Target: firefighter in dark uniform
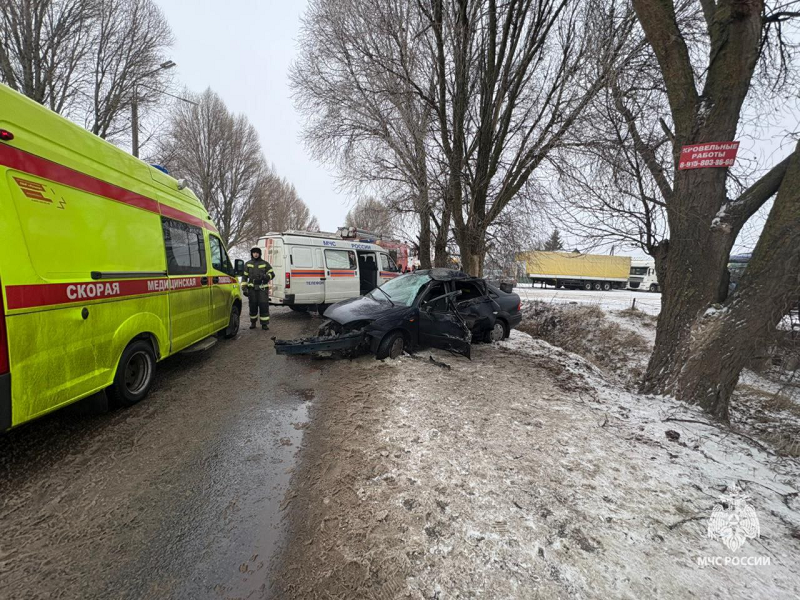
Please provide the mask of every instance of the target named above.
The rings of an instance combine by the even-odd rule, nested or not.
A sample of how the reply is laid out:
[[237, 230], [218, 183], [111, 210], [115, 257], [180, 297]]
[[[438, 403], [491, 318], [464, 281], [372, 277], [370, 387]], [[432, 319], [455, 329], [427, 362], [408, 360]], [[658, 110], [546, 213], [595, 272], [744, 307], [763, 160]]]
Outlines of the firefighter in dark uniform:
[[275, 276], [274, 271], [269, 263], [261, 259], [261, 249], [254, 246], [251, 250], [251, 260], [247, 262], [242, 281], [245, 294], [249, 299], [250, 320], [251, 322], [250, 329], [256, 328], [256, 323], [260, 319], [263, 330], [269, 330], [269, 283]]

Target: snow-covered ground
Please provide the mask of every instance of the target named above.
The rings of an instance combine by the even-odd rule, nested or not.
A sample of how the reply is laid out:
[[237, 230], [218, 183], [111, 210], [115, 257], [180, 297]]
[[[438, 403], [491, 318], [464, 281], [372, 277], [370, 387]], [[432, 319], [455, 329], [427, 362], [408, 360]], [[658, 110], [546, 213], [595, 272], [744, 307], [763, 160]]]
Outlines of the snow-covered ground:
[[[411, 557], [407, 591], [413, 598], [686, 598], [690, 597], [775, 598], [800, 597], [800, 541], [796, 537], [800, 528], [800, 466], [796, 461], [777, 458], [739, 437], [709, 425], [703, 414], [666, 398], [644, 397], [623, 391], [582, 358], [515, 331], [509, 340], [497, 346], [480, 348], [472, 362], [434, 354], [453, 368], [449, 371], [428, 363], [398, 372], [391, 385], [392, 404], [376, 443], [385, 449], [387, 472], [359, 489], [361, 500], [381, 507], [383, 520], [407, 527], [400, 550]], [[709, 519], [724, 493], [742, 491], [759, 518], [760, 534], [734, 553], [719, 539], [708, 538]], [[698, 561], [720, 556], [721, 565], [702, 567]], [[725, 560], [753, 563], [725, 566]]]
[[[286, 598], [463, 599], [660, 598], [800, 598], [800, 463], [763, 436], [774, 425], [793, 437], [800, 428], [800, 417], [785, 408], [778, 422], [768, 410], [772, 390], [752, 373], [745, 378], [751, 394], [765, 392], [747, 406], [741, 396], [734, 428], [713, 424], [701, 410], [668, 398], [637, 394], [626, 373], [642, 369], [653, 340], [660, 295], [634, 292], [595, 293], [517, 289], [525, 299], [577, 305], [555, 308], [529, 302], [522, 327], [583, 353], [579, 355], [517, 330], [503, 343], [472, 345], [472, 361], [435, 350], [378, 363], [369, 357], [327, 364], [324, 375], [351, 392], [328, 403], [315, 419], [313, 434], [325, 444], [312, 457], [293, 498], [304, 506], [296, 515], [295, 544], [283, 582]], [[645, 314], [627, 310], [633, 297]], [[755, 421], [766, 423], [761, 429], [746, 429]], [[370, 384], [348, 388], [352, 381]]]
[[[778, 455], [745, 435], [712, 424], [700, 410], [663, 397], [644, 396], [624, 390], [618, 379], [581, 357], [515, 330], [507, 342], [473, 346], [472, 361], [433, 350], [381, 364], [368, 357], [330, 365], [342, 381], [370, 381], [369, 387], [328, 408], [315, 423], [317, 434], [329, 444], [312, 462], [295, 497], [307, 503], [296, 533], [298, 541], [284, 589], [289, 599], [310, 597], [439, 600], [462, 598], [512, 600], [578, 598], [764, 598], [800, 598], [800, 461]], [[735, 549], [718, 535], [718, 530], [743, 543]], [[746, 496], [736, 509], [734, 493]]]
[[544, 289], [537, 287], [530, 288], [516, 287], [513, 291], [518, 294], [522, 300], [534, 300], [557, 303], [574, 303], [595, 305], [606, 310], [623, 310], [631, 307], [635, 298], [635, 308], [652, 315], [658, 315], [661, 308], [661, 294], [628, 290], [594, 291], [571, 290], [548, 288]]

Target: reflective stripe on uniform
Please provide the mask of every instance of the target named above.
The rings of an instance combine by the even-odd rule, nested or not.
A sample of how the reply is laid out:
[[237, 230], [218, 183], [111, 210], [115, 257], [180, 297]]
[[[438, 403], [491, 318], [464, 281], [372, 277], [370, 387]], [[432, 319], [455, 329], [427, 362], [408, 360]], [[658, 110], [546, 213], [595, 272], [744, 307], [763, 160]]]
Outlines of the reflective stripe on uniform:
[[259, 265], [258, 268], [266, 268], [266, 264], [261, 264], [263, 265]]
[[271, 320], [269, 316], [266, 317], [260, 317], [260, 319], [262, 322]]
[[253, 268], [254, 266], [254, 264], [252, 263], [248, 263], [245, 265], [249, 268]]

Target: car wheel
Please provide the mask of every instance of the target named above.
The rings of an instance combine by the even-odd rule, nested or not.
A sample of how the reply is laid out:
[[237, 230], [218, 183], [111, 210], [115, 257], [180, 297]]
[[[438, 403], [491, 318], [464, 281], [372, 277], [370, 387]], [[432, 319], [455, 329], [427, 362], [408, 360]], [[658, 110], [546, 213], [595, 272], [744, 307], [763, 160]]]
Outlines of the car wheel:
[[610, 291], [611, 289], [611, 284], [608, 282], [604, 282], [602, 287], [603, 291]]
[[395, 359], [402, 355], [405, 348], [405, 341], [401, 331], [395, 331], [386, 335], [381, 342], [376, 353], [376, 359], [381, 360], [388, 358]]
[[122, 355], [110, 390], [114, 399], [122, 406], [130, 406], [138, 402], [146, 396], [149, 391], [154, 379], [156, 358], [150, 343], [144, 340], [136, 340], [127, 346]]
[[656, 284], [651, 284], [649, 287], [649, 291], [652, 292], [657, 292], [658, 290], [658, 285]]
[[228, 327], [224, 331], [224, 339], [230, 339], [236, 336], [239, 330], [240, 324], [240, 312], [241, 310], [238, 306], [234, 305], [231, 310], [231, 313]]
[[602, 287], [600, 282], [596, 282], [593, 287], [595, 291], [599, 291], [603, 288]]
[[488, 343], [500, 342], [507, 337], [506, 332], [505, 326], [501, 320], [497, 320], [494, 325], [493, 329], [490, 330], [485, 333], [485, 341]]
[[583, 285], [583, 289], [587, 291], [589, 291], [592, 289], [592, 285], [591, 282], [585, 282]]

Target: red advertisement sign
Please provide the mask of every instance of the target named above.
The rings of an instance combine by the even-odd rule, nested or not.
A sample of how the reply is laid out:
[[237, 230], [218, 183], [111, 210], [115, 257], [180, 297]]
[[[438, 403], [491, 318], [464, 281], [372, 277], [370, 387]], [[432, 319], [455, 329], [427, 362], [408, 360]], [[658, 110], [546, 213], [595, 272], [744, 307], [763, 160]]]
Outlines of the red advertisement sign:
[[733, 166], [735, 161], [739, 145], [739, 142], [711, 142], [686, 146], [682, 147], [679, 164], [679, 170], [703, 168], [725, 168]]

